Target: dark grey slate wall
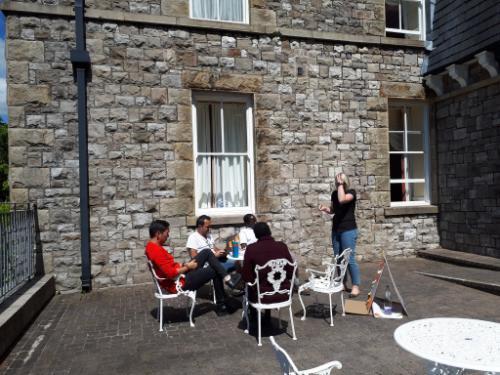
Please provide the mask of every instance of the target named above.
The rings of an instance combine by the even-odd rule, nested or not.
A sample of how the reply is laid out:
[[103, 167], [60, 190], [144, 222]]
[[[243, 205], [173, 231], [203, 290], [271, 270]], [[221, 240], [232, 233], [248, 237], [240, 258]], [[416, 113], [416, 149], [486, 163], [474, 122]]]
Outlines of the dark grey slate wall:
[[470, 93], [438, 102], [435, 107], [438, 143], [439, 179], [440, 230], [441, 246], [449, 249], [463, 251], [500, 258], [500, 112], [500, 84], [497, 83]]
[[434, 73], [453, 63], [460, 62], [471, 57], [476, 53], [486, 49], [500, 53], [500, 0], [473, 0], [467, 1], [441, 0], [436, 3], [432, 36], [434, 49], [429, 56], [429, 73]]

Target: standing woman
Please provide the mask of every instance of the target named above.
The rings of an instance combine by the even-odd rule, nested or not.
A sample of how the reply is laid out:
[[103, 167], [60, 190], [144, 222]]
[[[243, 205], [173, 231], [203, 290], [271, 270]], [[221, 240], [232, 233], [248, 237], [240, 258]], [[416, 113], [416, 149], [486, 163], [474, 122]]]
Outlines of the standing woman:
[[343, 172], [336, 175], [336, 189], [331, 196], [331, 207], [320, 205], [319, 208], [322, 212], [333, 214], [332, 223], [332, 240], [334, 255], [336, 256], [342, 253], [345, 249], [350, 248], [352, 251], [349, 261], [348, 269], [351, 277], [352, 284], [351, 297], [355, 297], [359, 295], [360, 275], [359, 267], [355, 258], [355, 251], [357, 235], [357, 227], [355, 217], [356, 191], [349, 187], [349, 181], [347, 177]]

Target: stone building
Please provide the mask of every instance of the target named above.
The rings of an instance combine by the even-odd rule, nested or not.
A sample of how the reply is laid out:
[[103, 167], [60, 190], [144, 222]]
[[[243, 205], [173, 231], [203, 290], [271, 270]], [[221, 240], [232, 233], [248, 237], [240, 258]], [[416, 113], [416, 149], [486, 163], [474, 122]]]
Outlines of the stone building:
[[[178, 257], [183, 257], [185, 242], [197, 215], [205, 212], [214, 218], [216, 234], [224, 237], [239, 229], [243, 214], [251, 212], [270, 223], [275, 237], [285, 241], [303, 266], [320, 264], [331, 257], [330, 218], [318, 210], [318, 204], [329, 202], [336, 172], [346, 171], [358, 193], [357, 212], [359, 231], [357, 254], [360, 259], [378, 259], [383, 249], [390, 256], [411, 256], [416, 250], [438, 248], [438, 185], [434, 126], [430, 126], [432, 114], [423, 84], [426, 21], [423, 0], [407, 3], [390, 0], [327, 1], [311, 0], [142, 0], [89, 0], [86, 5], [87, 47], [90, 53], [92, 77], [88, 85], [88, 141], [92, 270], [94, 287], [141, 283], [149, 280], [143, 256], [148, 224], [155, 218], [166, 218], [172, 225], [171, 241]], [[45, 269], [55, 274], [59, 289], [80, 288], [80, 249], [77, 112], [70, 53], [75, 44], [73, 1], [62, 0], [2, 1], [1, 8], [6, 15], [11, 201], [37, 203]]]

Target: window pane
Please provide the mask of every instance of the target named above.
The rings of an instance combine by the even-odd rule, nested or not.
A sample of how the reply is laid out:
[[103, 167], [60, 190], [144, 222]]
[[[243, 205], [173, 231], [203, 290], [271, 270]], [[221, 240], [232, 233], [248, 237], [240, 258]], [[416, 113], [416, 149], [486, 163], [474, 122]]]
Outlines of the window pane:
[[424, 168], [424, 156], [423, 154], [420, 154], [416, 155], [409, 155], [407, 156], [408, 162], [408, 174], [407, 178], [414, 179], [422, 179], [425, 177]]
[[197, 104], [197, 130], [198, 152], [222, 152], [221, 145], [221, 124], [220, 117], [221, 107], [219, 103], [211, 103], [201, 102]]
[[197, 159], [197, 175], [198, 177], [196, 187], [198, 200], [197, 204], [199, 208], [248, 207], [248, 170], [245, 156], [199, 156]]
[[246, 156], [223, 156], [217, 158], [215, 176], [216, 180], [215, 187], [215, 203], [217, 208], [228, 207], [243, 207], [248, 206], [248, 189]]
[[241, 103], [224, 103], [224, 148], [225, 152], [247, 152], [246, 125], [246, 106]]
[[217, 9], [217, 4], [216, 4], [218, 0], [191, 0], [192, 8], [192, 14], [194, 18], [200, 18], [218, 20]]
[[394, 202], [398, 202], [405, 201], [406, 199], [405, 185], [400, 183], [394, 183], [396, 184], [391, 184], [391, 201]]
[[403, 21], [402, 29], [415, 31], [419, 31], [419, 3], [414, 1], [402, 1], [402, 23]]
[[408, 151], [423, 151], [423, 138], [422, 133], [409, 133], [407, 137], [408, 145]]
[[220, 0], [221, 20], [226, 21], [244, 22], [244, 4], [246, 0]]
[[213, 207], [212, 182], [212, 171], [213, 167], [212, 162], [212, 156], [198, 156], [196, 161], [197, 175], [198, 176], [196, 184], [196, 195], [198, 198], [197, 204], [198, 208], [208, 208]]
[[397, 1], [386, 1], [385, 9], [386, 17], [386, 27], [391, 28], [399, 29], [399, 6]]
[[394, 107], [389, 109], [389, 130], [392, 131], [400, 131], [404, 130], [404, 113], [403, 108], [399, 107], [400, 108], [394, 108]]
[[389, 135], [390, 147], [390, 151], [404, 151], [404, 133], [402, 132], [396, 133], [390, 132]]
[[409, 130], [413, 130], [422, 131], [423, 129], [423, 108], [419, 106], [415, 106], [417, 107], [406, 107], [407, 115], [407, 122], [408, 120], [407, 129]]
[[425, 200], [425, 184], [423, 183], [412, 183], [408, 184], [408, 199], [411, 201], [421, 201]]
[[393, 179], [403, 179], [404, 177], [404, 157], [405, 156], [396, 154], [396, 155], [392, 154], [391, 156], [390, 154], [390, 178]]
[[405, 184], [399, 183], [391, 184], [391, 202], [418, 201], [425, 201], [425, 183], [413, 183]]

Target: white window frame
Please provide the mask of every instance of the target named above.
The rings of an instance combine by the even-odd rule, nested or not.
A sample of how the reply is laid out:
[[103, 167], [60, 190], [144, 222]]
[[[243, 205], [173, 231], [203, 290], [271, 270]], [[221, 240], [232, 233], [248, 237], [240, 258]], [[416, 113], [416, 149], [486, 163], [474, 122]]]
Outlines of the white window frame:
[[193, 11], [192, 0], [189, 0], [189, 17], [192, 19], [206, 21], [219, 22], [239, 24], [249, 24], [249, 0], [243, 0], [245, 3], [243, 9], [243, 21], [239, 21], [221, 20], [220, 14], [219, 7], [220, 0], [217, 0], [217, 19], [207, 18], [196, 17], [193, 15]]
[[[390, 178], [390, 184], [397, 183], [404, 183], [407, 191], [409, 190], [409, 183], [424, 183], [424, 200], [416, 201], [391, 201], [390, 206], [393, 207], [431, 205], [431, 184], [430, 161], [430, 155], [429, 110], [429, 106], [426, 102], [408, 101], [389, 101], [389, 108], [404, 108], [404, 133], [403, 137], [404, 151], [389, 151], [389, 159], [392, 154], [403, 155], [411, 155], [424, 154], [424, 179], [394, 179]], [[422, 110], [423, 122], [423, 126], [422, 130], [423, 134], [423, 151], [408, 151], [407, 135], [412, 131], [408, 131], [408, 113], [407, 108], [411, 108], [420, 107]], [[405, 171], [405, 175], [408, 175], [408, 163], [407, 158], [404, 159]], [[392, 132], [390, 129], [390, 124], [388, 124], [389, 136]], [[390, 117], [388, 114], [388, 118], [390, 121]], [[389, 191], [391, 191], [390, 185], [389, 187]]]
[[[402, 8], [401, 3], [403, 2], [401, 1], [419, 3], [418, 10], [418, 23], [419, 27], [418, 30], [410, 30], [399, 28], [390, 28], [386, 27], [386, 35], [388, 32], [393, 33], [397, 33], [407, 35], [418, 35], [420, 40], [425, 40], [426, 23], [425, 14], [425, 7], [424, 0], [397, 0], [399, 4], [399, 25], [402, 26]], [[386, 24], [387, 26], [387, 19]]]
[[[215, 92], [208, 93], [202, 92], [194, 92], [192, 103], [192, 120], [193, 144], [194, 158], [193, 162], [194, 174], [194, 186], [196, 187], [199, 180], [196, 161], [199, 155], [243, 155], [247, 157], [248, 205], [244, 207], [203, 208], [199, 208], [197, 203], [200, 198], [197, 193], [197, 189], [195, 187], [195, 216], [205, 215], [217, 217], [242, 215], [255, 212], [255, 199], [254, 144], [253, 98], [251, 95]], [[246, 130], [247, 142], [247, 152], [241, 153], [202, 153], [198, 152], [197, 117], [197, 104], [199, 101], [242, 103], [246, 104], [246, 112], [245, 114], [247, 126]], [[221, 118], [221, 124], [223, 130], [224, 120], [223, 115]]]

